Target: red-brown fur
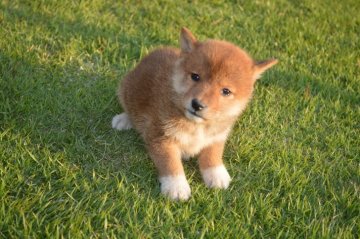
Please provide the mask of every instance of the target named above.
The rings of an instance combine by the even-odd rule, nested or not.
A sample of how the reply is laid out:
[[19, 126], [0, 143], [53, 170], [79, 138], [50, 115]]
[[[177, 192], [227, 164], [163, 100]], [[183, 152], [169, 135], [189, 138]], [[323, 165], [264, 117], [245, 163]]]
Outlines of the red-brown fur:
[[[123, 79], [118, 93], [121, 104], [130, 120], [132, 126], [140, 133], [144, 140], [148, 151], [158, 170], [160, 179], [169, 180], [169, 188], [161, 191], [174, 199], [187, 199], [190, 195], [190, 189], [183, 185], [188, 183], [184, 180], [178, 185], [171, 180], [177, 180], [176, 176], [183, 176], [184, 172], [181, 159], [193, 156], [198, 156], [200, 169], [208, 186], [213, 187], [226, 188], [231, 178], [226, 179], [227, 172], [218, 173], [218, 167], [223, 165], [222, 156], [226, 138], [238, 116], [245, 107], [252, 95], [254, 83], [261, 73], [275, 64], [277, 60], [267, 60], [258, 64], [250, 58], [246, 52], [230, 43], [224, 41], [210, 40], [203, 42], [198, 42], [189, 30], [182, 28], [180, 40], [181, 50], [173, 48], [161, 48], [154, 51], [147, 56]], [[208, 107], [198, 113], [201, 117], [193, 116], [188, 111], [193, 98], [198, 99]], [[232, 92], [228, 97], [221, 94], [223, 88], [227, 88]], [[194, 82], [191, 78], [192, 72], [200, 76], [199, 82]], [[122, 129], [124, 127], [118, 126], [114, 128]], [[121, 122], [115, 120], [115, 124]]]

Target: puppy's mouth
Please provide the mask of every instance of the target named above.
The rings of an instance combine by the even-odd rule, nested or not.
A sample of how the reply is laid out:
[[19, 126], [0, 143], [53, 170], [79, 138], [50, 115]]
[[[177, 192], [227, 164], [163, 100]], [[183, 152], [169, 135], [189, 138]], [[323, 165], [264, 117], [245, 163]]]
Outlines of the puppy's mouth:
[[187, 117], [188, 118], [191, 120], [199, 121], [206, 120], [203, 116], [199, 115], [196, 111], [188, 109], [186, 109], [186, 114], [185, 114]]
[[202, 118], [204, 118], [202, 116], [198, 115], [195, 111], [189, 110], [187, 110], [189, 113], [197, 117]]

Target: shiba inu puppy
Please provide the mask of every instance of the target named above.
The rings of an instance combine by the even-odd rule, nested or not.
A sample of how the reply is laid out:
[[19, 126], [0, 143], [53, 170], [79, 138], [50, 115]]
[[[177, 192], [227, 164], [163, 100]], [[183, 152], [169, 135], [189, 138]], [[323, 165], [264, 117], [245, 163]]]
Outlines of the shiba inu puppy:
[[228, 42], [216, 40], [198, 41], [188, 29], [182, 28], [180, 36], [180, 49], [172, 48], [161, 48], [154, 51], [147, 56], [122, 80], [118, 94], [120, 102], [126, 112], [113, 116], [112, 127], [119, 130], [134, 128], [140, 133], [146, 144], [147, 149], [158, 170], [162, 193], [174, 200], [187, 200], [191, 194], [191, 190], [186, 178], [181, 159], [197, 156], [200, 169], [204, 182], [208, 187], [226, 189], [229, 185], [231, 179], [223, 163], [222, 157], [225, 143], [233, 125], [237, 118], [245, 108], [251, 97], [255, 82], [263, 72], [278, 62], [274, 59], [258, 62], [254, 61], [245, 51]]

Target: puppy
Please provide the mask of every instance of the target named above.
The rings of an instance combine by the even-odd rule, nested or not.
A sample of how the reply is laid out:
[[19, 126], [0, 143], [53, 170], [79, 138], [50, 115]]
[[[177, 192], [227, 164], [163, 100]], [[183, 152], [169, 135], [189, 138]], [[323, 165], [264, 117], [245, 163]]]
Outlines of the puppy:
[[182, 27], [180, 37], [180, 49], [172, 48], [161, 48], [154, 51], [144, 58], [122, 81], [118, 93], [119, 100], [125, 112], [115, 116], [112, 121], [112, 127], [119, 130], [134, 128], [140, 133], [146, 145], [148, 152], [158, 171], [162, 193], [174, 200], [187, 200], [191, 194], [191, 190], [186, 178], [181, 159], [186, 159], [198, 155], [198, 162], [203, 180], [208, 187], [226, 189], [229, 185], [231, 179], [223, 163], [222, 156], [226, 140], [236, 119], [245, 108], [251, 97], [256, 79], [265, 71], [277, 63], [275, 59], [256, 62], [243, 50], [228, 42], [216, 40], [198, 41], [188, 29]]

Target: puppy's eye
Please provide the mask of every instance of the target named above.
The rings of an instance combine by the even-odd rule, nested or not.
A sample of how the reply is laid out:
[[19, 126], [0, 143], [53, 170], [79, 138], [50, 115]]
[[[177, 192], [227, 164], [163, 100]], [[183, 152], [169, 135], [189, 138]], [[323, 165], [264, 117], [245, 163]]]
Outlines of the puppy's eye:
[[199, 75], [195, 73], [191, 73], [191, 79], [196, 82], [200, 80], [200, 76]]
[[224, 96], [228, 96], [232, 93], [231, 92], [229, 89], [225, 88], [224, 87], [221, 91], [221, 94]]

